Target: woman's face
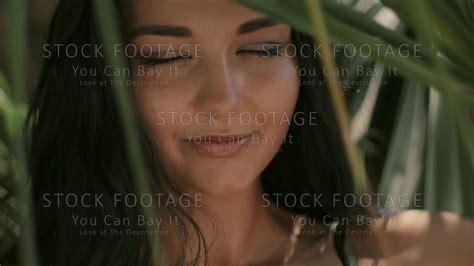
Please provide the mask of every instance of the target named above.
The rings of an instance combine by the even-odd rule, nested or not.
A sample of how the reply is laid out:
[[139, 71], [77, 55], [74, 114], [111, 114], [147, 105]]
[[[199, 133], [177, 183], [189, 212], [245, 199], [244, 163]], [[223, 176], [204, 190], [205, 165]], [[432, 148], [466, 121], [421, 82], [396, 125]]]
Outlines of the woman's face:
[[239, 191], [256, 181], [260, 174], [273, 158], [285, 138], [297, 99], [299, 87], [299, 77], [293, 73], [298, 61], [284, 46], [291, 44], [291, 34], [289, 25], [275, 23], [267, 19], [263, 15], [225, 0], [141, 0], [133, 1], [129, 11], [131, 15], [128, 25], [131, 36], [130, 43], [139, 49], [137, 55], [131, 61], [133, 76], [134, 97], [140, 113], [146, 122], [159, 146], [159, 152], [166, 171], [178, 187], [185, 190], [215, 195]]

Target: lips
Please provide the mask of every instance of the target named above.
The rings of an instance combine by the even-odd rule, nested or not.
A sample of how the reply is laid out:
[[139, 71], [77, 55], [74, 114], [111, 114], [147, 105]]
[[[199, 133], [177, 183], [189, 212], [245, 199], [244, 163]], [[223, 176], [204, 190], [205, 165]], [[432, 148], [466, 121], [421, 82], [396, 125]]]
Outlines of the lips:
[[221, 144], [232, 143], [240, 141], [247, 137], [248, 136], [238, 135], [229, 136], [217, 135], [211, 135], [207, 136], [203, 136], [195, 138], [191, 141], [202, 143], [202, 142], [213, 143], [219, 143]]
[[241, 153], [243, 147], [247, 145], [250, 141], [251, 134], [247, 135], [211, 135], [201, 136], [195, 137], [189, 140], [189, 144], [193, 147], [194, 151], [199, 154], [207, 157], [216, 158], [222, 158], [235, 156]]

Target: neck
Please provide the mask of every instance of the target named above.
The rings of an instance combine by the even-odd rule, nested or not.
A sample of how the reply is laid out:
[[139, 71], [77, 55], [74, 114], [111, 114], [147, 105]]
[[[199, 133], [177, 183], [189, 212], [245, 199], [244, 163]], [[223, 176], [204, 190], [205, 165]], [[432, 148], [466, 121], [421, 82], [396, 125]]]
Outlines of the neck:
[[[283, 255], [288, 241], [289, 227], [277, 217], [273, 206], [267, 206], [262, 198], [263, 191], [259, 178], [254, 183], [244, 190], [222, 195], [202, 195], [200, 206], [204, 206], [205, 211], [193, 209], [189, 212], [201, 231], [209, 249], [209, 257], [211, 264], [228, 264], [237, 265], [247, 262], [263, 261]], [[165, 239], [165, 244], [168, 262], [175, 262], [179, 255], [180, 244], [176, 235]], [[194, 258], [197, 248], [197, 238], [193, 235], [192, 240], [194, 251], [187, 254], [193, 254], [190, 258]], [[185, 224], [188, 231], [193, 232], [190, 224]]]

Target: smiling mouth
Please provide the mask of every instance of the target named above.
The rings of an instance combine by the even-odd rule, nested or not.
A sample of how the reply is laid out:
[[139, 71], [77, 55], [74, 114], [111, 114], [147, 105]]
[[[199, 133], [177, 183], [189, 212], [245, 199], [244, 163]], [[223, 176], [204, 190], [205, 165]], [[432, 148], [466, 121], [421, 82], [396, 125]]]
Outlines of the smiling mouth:
[[250, 135], [222, 135], [209, 135], [207, 136], [200, 136], [192, 139], [189, 141], [196, 143], [214, 143], [225, 144], [239, 142], [250, 136]]
[[241, 153], [242, 150], [250, 141], [252, 134], [246, 135], [214, 135], [200, 136], [188, 139], [188, 143], [192, 146], [195, 152], [199, 154], [207, 157], [216, 158], [223, 158], [235, 156]]

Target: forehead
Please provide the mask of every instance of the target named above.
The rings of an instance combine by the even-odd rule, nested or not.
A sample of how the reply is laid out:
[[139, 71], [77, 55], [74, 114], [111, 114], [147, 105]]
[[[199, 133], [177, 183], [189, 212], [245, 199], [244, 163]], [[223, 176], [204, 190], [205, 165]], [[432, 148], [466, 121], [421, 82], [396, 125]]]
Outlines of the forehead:
[[133, 28], [138, 27], [157, 24], [170, 24], [184, 26], [191, 28], [207, 28], [212, 29], [217, 27], [221, 28], [229, 27], [233, 27], [246, 21], [264, 16], [258, 12], [237, 4], [229, 0], [133, 0], [128, 2], [127, 12], [129, 16], [129, 26]]

